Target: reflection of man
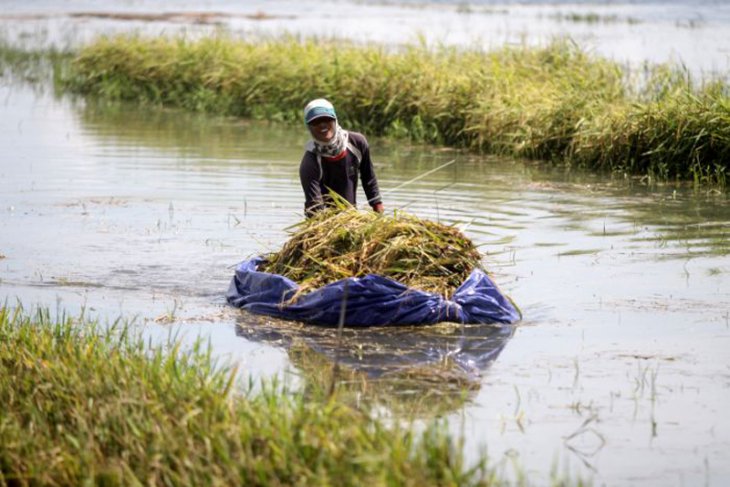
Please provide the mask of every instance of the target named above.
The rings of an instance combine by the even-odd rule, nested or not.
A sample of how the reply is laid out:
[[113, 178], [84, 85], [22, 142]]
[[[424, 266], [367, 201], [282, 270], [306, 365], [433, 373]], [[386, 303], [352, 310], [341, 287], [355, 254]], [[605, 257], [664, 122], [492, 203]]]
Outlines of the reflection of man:
[[384, 209], [372, 163], [366, 138], [360, 133], [346, 131], [340, 127], [333, 105], [325, 99], [314, 99], [304, 108], [304, 119], [313, 138], [308, 143], [300, 165], [300, 178], [305, 197], [305, 214], [309, 216], [331, 203], [328, 193], [331, 189], [355, 207], [358, 179], [359, 174], [368, 202], [375, 211], [382, 213]]

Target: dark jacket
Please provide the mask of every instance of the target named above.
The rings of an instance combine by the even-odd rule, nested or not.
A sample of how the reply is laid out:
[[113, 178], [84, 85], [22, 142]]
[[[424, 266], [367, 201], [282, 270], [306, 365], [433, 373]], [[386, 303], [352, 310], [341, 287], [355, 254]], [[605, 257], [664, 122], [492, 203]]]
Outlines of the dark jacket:
[[[309, 216], [328, 205], [330, 199], [328, 195], [330, 189], [337, 193], [354, 206], [356, 202], [356, 196], [359, 176], [369, 204], [373, 207], [381, 201], [377, 180], [375, 175], [367, 141], [362, 134], [355, 132], [349, 132], [349, 144], [355, 147], [354, 151], [348, 147], [346, 156], [338, 160], [331, 160], [324, 157], [319, 157], [308, 149], [304, 154], [300, 166], [300, 178], [305, 197], [305, 213]], [[358, 162], [357, 150], [361, 157]]]

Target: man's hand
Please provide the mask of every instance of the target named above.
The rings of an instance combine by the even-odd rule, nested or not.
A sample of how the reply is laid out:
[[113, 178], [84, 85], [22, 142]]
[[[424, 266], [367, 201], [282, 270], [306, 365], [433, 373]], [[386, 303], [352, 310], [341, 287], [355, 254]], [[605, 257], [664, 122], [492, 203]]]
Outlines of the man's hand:
[[384, 206], [382, 202], [379, 202], [373, 206], [373, 210], [378, 213], [383, 213], [384, 211]]

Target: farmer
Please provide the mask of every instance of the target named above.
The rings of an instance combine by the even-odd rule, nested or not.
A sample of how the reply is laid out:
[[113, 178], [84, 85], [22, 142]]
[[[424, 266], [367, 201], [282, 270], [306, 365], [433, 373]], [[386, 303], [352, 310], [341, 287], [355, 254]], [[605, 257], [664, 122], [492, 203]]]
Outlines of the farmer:
[[315, 99], [306, 105], [304, 112], [304, 119], [313, 138], [307, 143], [305, 152], [300, 165], [300, 178], [305, 197], [305, 214], [309, 217], [333, 202], [329, 194], [330, 190], [338, 194], [352, 205], [356, 206], [356, 195], [359, 175], [368, 202], [375, 212], [383, 213], [384, 209], [366, 138], [361, 133], [345, 131], [339, 124], [333, 105], [325, 99]]

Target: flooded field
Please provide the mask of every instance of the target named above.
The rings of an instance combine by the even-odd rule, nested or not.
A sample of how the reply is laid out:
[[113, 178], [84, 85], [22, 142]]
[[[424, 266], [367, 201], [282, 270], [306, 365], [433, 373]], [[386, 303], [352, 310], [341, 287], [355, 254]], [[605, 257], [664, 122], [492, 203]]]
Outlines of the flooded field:
[[[279, 248], [287, 237], [286, 228], [302, 219], [303, 202], [297, 168], [308, 135], [300, 128], [153, 108], [106, 104], [55, 96], [48, 90], [0, 78], [0, 298], [74, 314], [83, 313], [106, 321], [131, 320], [154, 341], [176, 334], [188, 342], [206, 336], [218, 356], [239, 363], [243, 372], [255, 378], [279, 376], [297, 386], [326, 380], [335, 358], [352, 373], [345, 378], [356, 396], [377, 395], [393, 410], [425, 417], [444, 416], [474, 457], [484, 450], [510, 477], [543, 486], [556, 476], [583, 477], [598, 485], [726, 485], [730, 480], [730, 427], [725, 410], [730, 399], [730, 202], [727, 192], [650, 184], [645, 180], [568, 171], [526, 161], [513, 161], [377, 139], [370, 140], [387, 210], [404, 209], [419, 216], [455, 224], [480, 245], [495, 281], [522, 308], [523, 320], [515, 327], [441, 325], [423, 328], [346, 330], [341, 351], [333, 330], [283, 323], [242, 313], [225, 305], [224, 295], [236, 264], [245, 258]], [[39, 2], [37, 19], [16, 20], [29, 12], [16, 4], [6, 11], [5, 34], [80, 39], [111, 26], [124, 30], [132, 21], [149, 26], [148, 20], [69, 17], [67, 3]], [[503, 18], [500, 8], [525, 13], [531, 22], [542, 12], [600, 11], [645, 22], [577, 23], [600, 37], [603, 28], [649, 35], [644, 4], [510, 5], [471, 4], [485, 18]], [[679, 1], [667, 7], [663, 26], [672, 31], [712, 36], [727, 30], [727, 4], [698, 4], [704, 26], [683, 26], [692, 9]], [[726, 68], [727, 36], [694, 58], [690, 46], [700, 38], [694, 34], [686, 41], [655, 51], [658, 58], [680, 49], [687, 64], [699, 69]], [[287, 2], [268, 2], [241, 14], [242, 29], [269, 29], [262, 22], [306, 25], [306, 14], [285, 18]], [[477, 17], [443, 4], [453, 18], [468, 24]], [[453, 159], [457, 162], [414, 182], [408, 182]], [[98, 11], [97, 2], [89, 2], [73, 12]], [[242, 17], [265, 10], [272, 19]], [[149, 12], [142, 1], [124, 9]], [[463, 374], [452, 375], [444, 364], [455, 364]], [[414, 12], [414, 6], [401, 5], [396, 12]], [[553, 30], [561, 22], [544, 18]], [[441, 367], [443, 374], [420, 374]], [[350, 6], [364, 10], [388, 7]]]
[[[465, 407], [446, 408], [457, 431], [463, 431], [471, 451], [486, 447], [493, 460], [504, 461], [507, 471], [515, 459], [529, 478], [545, 479], [551, 468], [595, 477], [598, 483], [721, 484], [730, 477], [727, 460], [730, 432], [723, 410], [730, 397], [730, 368], [727, 352], [730, 341], [730, 203], [726, 195], [646, 186], [640, 182], [545, 170], [536, 165], [374, 140], [373, 149], [388, 209], [404, 208], [420, 216], [460, 225], [487, 252], [486, 264], [501, 287], [521, 306], [525, 319], [512, 331], [487, 328], [477, 336], [489, 342], [472, 347], [474, 331], [450, 325], [404, 333], [349, 331], [346, 363], [375, 377], [392, 366], [437, 364], [452, 356], [478, 374]], [[296, 128], [155, 109], [84, 103], [10, 84], [0, 91], [2, 213], [0, 217], [2, 298], [105, 318], [134, 318], [149, 336], [162, 339], [175, 332], [192, 341], [198, 335], [208, 336], [217, 354], [239, 362], [253, 377], [284, 375], [294, 382], [307, 379], [306, 369], [287, 346], [296, 337], [332, 361], [332, 330], [310, 331], [248, 316], [226, 306], [223, 298], [234, 265], [245, 257], [278, 248], [286, 238], [285, 228], [301, 220], [302, 202], [296, 169], [305, 135]], [[457, 163], [395, 191], [403, 183], [455, 157]]]
[[677, 0], [661, 2], [641, 0], [631, 2], [478, 0], [467, 2], [452, 0], [426, 2], [418, 0], [371, 2], [301, 1], [277, 0], [240, 2], [229, 0], [210, 2], [136, 0], [119, 2], [41, 0], [30, 3], [13, 1], [5, 2], [0, 18], [0, 35], [35, 45], [66, 47], [89, 41], [97, 36], [132, 31], [151, 34], [183, 32], [191, 36], [223, 32], [247, 39], [282, 35], [332, 37], [363, 43], [372, 42], [393, 45], [419, 43], [473, 47], [496, 48], [505, 45], [543, 45], [558, 37], [569, 37], [584, 49], [640, 68], [645, 62], [656, 63], [672, 62], [684, 65], [695, 77], [726, 76], [730, 65], [730, 4], [724, 1], [704, 0], [696, 2]]

